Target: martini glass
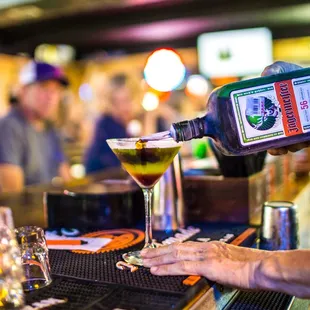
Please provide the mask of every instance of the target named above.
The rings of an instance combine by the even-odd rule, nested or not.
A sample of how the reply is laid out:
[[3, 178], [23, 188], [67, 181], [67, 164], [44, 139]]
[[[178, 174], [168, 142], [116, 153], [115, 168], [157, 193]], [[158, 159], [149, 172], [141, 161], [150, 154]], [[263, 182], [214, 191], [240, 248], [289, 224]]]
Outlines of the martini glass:
[[[181, 144], [172, 139], [168, 139], [152, 141], [143, 141], [138, 138], [130, 138], [128, 139], [108, 139], [107, 142], [122, 164], [124, 168], [133, 178], [143, 191], [145, 206], [145, 244], [143, 248], [155, 248], [155, 245], [152, 240], [152, 220], [151, 216], [152, 204], [152, 197], [154, 185], [156, 184], [172, 162], [175, 156], [178, 152], [181, 146]], [[143, 265], [142, 259], [140, 255], [140, 251], [134, 251], [123, 254], [123, 259], [127, 262], [136, 265]]]

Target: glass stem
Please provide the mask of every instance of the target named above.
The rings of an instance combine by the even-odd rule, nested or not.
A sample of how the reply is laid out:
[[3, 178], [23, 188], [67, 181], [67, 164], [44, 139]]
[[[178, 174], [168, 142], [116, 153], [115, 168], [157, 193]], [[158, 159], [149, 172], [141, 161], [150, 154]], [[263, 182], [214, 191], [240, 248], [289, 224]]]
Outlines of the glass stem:
[[150, 248], [154, 247], [152, 240], [152, 200], [153, 188], [145, 188], [141, 190], [143, 190], [145, 206], [145, 243], [144, 248]]

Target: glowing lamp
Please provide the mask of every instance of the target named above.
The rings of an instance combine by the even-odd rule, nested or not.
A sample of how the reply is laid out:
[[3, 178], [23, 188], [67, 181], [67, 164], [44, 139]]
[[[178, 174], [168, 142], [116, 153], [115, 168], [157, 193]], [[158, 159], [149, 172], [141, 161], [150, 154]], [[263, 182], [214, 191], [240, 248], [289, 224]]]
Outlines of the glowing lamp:
[[74, 60], [76, 52], [74, 48], [72, 46], [68, 45], [60, 44], [61, 45], [44, 44], [40, 44], [42, 45], [37, 46], [34, 53], [35, 58], [37, 61], [41, 61], [49, 63], [55, 65], [64, 65], [69, 63]]
[[142, 101], [142, 105], [145, 110], [147, 111], [151, 111], [156, 110], [159, 104], [159, 99], [157, 95], [151, 92], [146, 92], [144, 96]]
[[200, 75], [191, 75], [188, 79], [186, 87], [186, 91], [190, 94], [194, 95], [195, 96], [201, 97], [205, 96], [208, 92], [209, 87], [208, 83], [204, 77]]
[[133, 120], [131, 120], [128, 125], [127, 128], [128, 133], [132, 136], [137, 136], [141, 135], [142, 129], [142, 125], [140, 121], [135, 119]]
[[148, 85], [154, 89], [161, 92], [168, 92], [173, 90], [177, 88], [183, 81], [185, 77], [186, 73], [186, 69], [179, 55], [174, 51], [170, 49], [160, 49], [155, 51], [148, 57], [147, 62], [144, 69], [144, 77]]
[[85, 177], [86, 172], [85, 169], [84, 165], [80, 164], [75, 164], [70, 167], [70, 172], [73, 177], [77, 179], [81, 179], [81, 178]]

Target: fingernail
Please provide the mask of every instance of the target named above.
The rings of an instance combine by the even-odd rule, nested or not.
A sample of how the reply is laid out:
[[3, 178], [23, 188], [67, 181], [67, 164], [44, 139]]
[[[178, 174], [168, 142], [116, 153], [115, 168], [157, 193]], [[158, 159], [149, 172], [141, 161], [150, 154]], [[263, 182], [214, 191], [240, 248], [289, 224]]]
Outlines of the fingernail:
[[151, 267], [151, 269], [150, 269], [152, 273], [157, 271], [158, 269], [158, 267]]

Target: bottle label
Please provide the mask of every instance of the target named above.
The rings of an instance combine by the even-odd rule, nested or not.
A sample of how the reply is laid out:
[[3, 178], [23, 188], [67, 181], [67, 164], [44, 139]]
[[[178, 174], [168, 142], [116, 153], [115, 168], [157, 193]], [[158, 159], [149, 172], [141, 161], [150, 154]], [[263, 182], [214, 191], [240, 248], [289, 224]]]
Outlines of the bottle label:
[[310, 131], [310, 76], [298, 78], [250, 88], [235, 91], [231, 92], [231, 99], [235, 115], [240, 141], [242, 145], [249, 145], [291, 136], [301, 134]]

